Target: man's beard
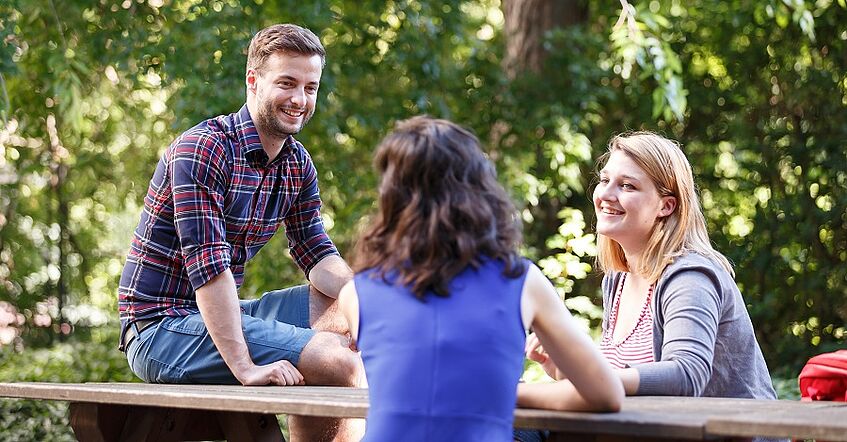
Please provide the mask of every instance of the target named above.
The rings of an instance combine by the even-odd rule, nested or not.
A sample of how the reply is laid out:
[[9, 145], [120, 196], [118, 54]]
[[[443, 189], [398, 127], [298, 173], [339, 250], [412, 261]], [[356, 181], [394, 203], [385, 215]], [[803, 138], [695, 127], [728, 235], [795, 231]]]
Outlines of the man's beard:
[[262, 101], [255, 123], [258, 128], [263, 132], [273, 137], [281, 139], [287, 138], [290, 135], [294, 135], [300, 132], [305, 126], [314, 114], [314, 108], [310, 113], [306, 113], [301, 117], [302, 121], [299, 125], [287, 124], [282, 123], [275, 115], [277, 108], [270, 100]]

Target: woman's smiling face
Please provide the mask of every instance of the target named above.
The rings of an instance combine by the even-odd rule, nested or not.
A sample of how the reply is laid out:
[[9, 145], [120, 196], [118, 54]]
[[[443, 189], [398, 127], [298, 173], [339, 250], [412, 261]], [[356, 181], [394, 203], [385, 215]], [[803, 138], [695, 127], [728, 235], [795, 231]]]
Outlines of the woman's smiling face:
[[653, 181], [645, 171], [640, 167], [623, 151], [616, 150], [611, 153], [605, 166], [600, 172], [598, 185], [594, 188], [593, 199], [597, 223], [596, 228], [597, 232], [619, 243], [627, 254], [640, 252], [646, 244], [658, 219], [671, 214], [676, 204], [668, 204], [667, 199], [673, 197], [661, 197]]

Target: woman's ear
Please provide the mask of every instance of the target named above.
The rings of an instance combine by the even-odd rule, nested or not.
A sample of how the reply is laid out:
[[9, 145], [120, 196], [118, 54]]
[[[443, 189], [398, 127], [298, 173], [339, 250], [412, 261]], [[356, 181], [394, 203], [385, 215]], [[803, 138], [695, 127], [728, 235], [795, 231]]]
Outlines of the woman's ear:
[[668, 216], [672, 214], [675, 210], [677, 206], [677, 198], [674, 196], [664, 196], [661, 200], [662, 204], [658, 214], [658, 218], [663, 218]]

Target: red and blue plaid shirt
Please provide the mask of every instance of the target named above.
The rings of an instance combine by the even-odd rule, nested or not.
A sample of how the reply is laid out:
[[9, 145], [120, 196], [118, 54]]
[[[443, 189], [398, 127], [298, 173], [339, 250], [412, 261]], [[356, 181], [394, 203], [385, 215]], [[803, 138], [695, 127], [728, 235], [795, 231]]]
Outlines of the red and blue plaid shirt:
[[162, 157], [151, 180], [140, 221], [135, 232], [119, 284], [119, 313], [124, 326], [136, 320], [167, 316], [182, 316], [198, 312], [194, 291], [228, 268], [239, 287], [243, 281], [244, 266], [284, 223], [292, 257], [307, 276], [312, 267], [325, 257], [338, 252], [325, 231], [320, 214], [321, 205], [316, 170], [307, 150], [291, 136], [287, 138], [279, 155], [270, 162], [262, 147], [257, 130], [245, 105], [236, 113], [207, 120], [185, 132], [172, 143]]

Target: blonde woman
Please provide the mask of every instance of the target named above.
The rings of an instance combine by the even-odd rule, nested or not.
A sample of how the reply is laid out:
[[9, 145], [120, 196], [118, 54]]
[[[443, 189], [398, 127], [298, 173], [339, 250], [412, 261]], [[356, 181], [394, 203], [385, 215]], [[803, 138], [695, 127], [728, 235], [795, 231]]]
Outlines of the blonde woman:
[[[676, 142], [648, 132], [618, 135], [609, 142], [609, 150], [600, 160], [599, 181], [593, 194], [598, 240], [598, 264], [605, 273], [602, 286], [604, 311], [600, 348], [607, 359], [617, 369], [627, 395], [703, 396], [772, 399], [776, 396], [742, 296], [733, 279], [734, 273], [729, 261], [711, 245], [697, 195], [690, 164]], [[518, 402], [527, 406], [551, 406], [573, 392], [567, 380], [551, 385], [521, 385]], [[542, 363], [548, 374], [557, 379], [563, 379], [535, 338], [531, 336], [527, 345], [528, 357]]]

